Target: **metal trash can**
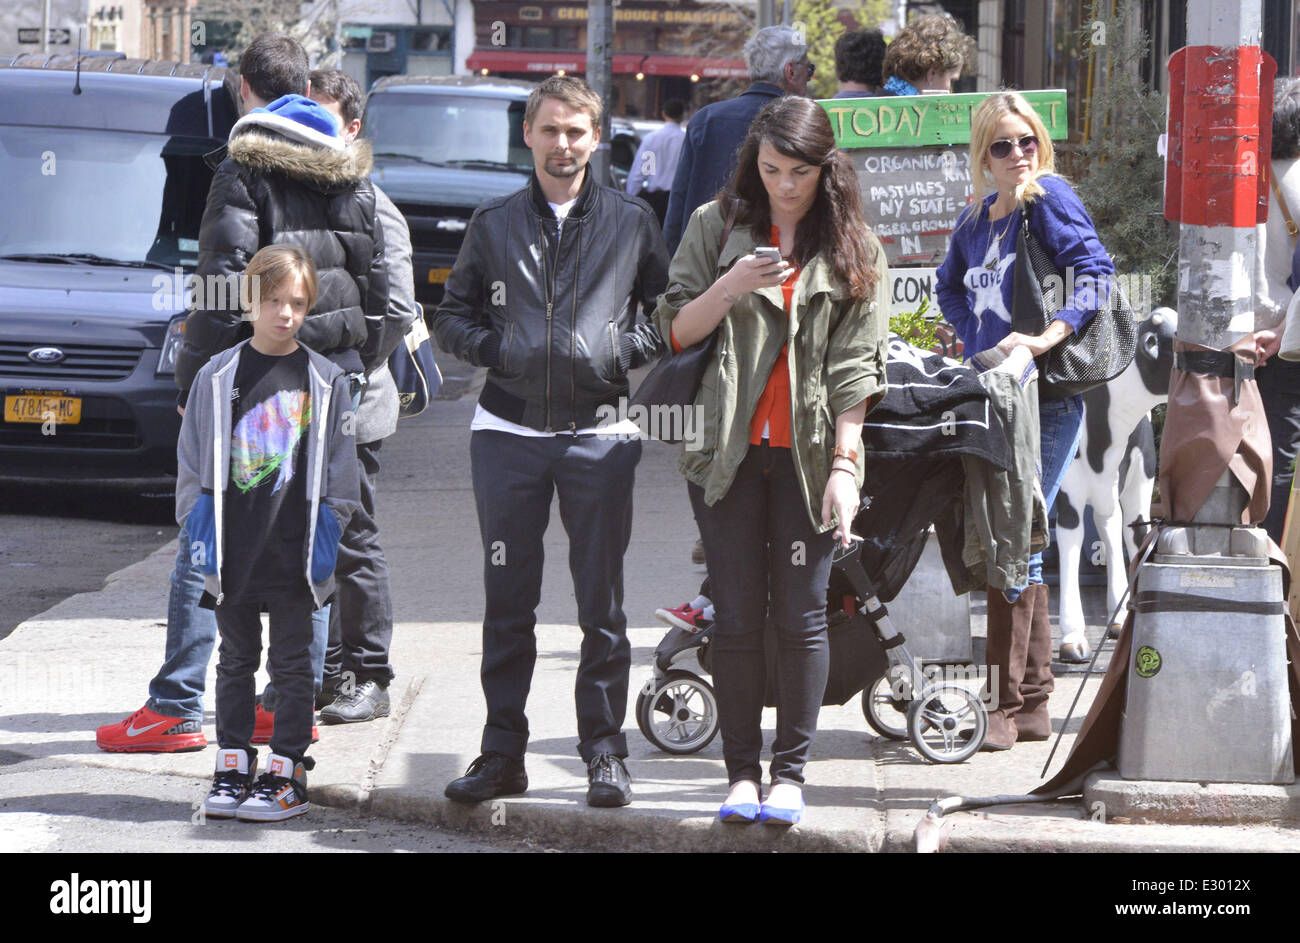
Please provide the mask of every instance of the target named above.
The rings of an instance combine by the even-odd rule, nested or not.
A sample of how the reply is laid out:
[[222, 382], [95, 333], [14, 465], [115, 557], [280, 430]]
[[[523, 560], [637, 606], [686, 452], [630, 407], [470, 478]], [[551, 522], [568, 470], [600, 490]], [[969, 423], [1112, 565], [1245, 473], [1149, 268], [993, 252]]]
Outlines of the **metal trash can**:
[[1269, 565], [1224, 565], [1223, 558], [1166, 558], [1189, 562], [1143, 564], [1138, 579], [1125, 708], [1120, 735], [1119, 770], [1121, 777], [1134, 780], [1287, 784], [1294, 782], [1284, 616], [1280, 608], [1282, 590], [1280, 568]]

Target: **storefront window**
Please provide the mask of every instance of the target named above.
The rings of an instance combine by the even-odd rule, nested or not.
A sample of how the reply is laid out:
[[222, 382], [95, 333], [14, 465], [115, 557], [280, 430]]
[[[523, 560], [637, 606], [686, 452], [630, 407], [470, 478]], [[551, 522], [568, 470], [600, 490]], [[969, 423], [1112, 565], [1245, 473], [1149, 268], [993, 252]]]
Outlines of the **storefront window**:
[[[1055, 0], [1048, 12], [1051, 43], [1048, 58], [1049, 66], [1046, 87], [1065, 89], [1067, 94], [1068, 128], [1080, 129], [1085, 99], [1089, 91], [1086, 85], [1089, 58], [1081, 42], [1080, 32], [1083, 22], [1083, 5], [1065, 0]], [[1094, 83], [1101, 80], [1101, 76], [1094, 75]]]

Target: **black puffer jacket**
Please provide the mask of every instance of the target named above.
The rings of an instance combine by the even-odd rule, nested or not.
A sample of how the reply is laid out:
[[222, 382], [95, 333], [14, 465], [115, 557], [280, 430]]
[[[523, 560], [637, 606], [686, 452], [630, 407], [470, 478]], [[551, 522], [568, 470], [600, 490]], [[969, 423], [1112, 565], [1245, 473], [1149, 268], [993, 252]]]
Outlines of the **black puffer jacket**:
[[661, 354], [665, 346], [648, 314], [667, 285], [668, 255], [654, 215], [644, 202], [612, 188], [597, 186], [588, 172], [577, 200], [560, 228], [534, 174], [528, 186], [511, 195], [486, 202], [475, 211], [433, 323], [439, 346], [458, 358], [491, 369], [479, 401], [486, 410], [509, 421], [543, 431], [570, 431], [595, 425], [599, 406], [615, 404], [628, 393], [627, 372]]
[[[382, 359], [376, 356], [388, 302], [381, 226], [376, 221], [375, 197], [369, 178], [372, 162], [368, 142], [361, 141], [346, 145], [311, 129], [261, 113], [249, 113], [232, 130], [227, 154], [214, 175], [201, 225], [197, 274], [201, 287], [210, 284], [209, 277], [225, 278], [242, 272], [258, 248], [277, 243], [295, 244], [309, 253], [317, 269], [319, 296], [298, 334], [299, 341], [350, 371], [374, 369]], [[187, 392], [196, 374], [212, 355], [232, 346], [250, 332], [234, 297], [206, 290], [200, 307], [196, 305], [187, 318], [184, 342], [176, 366], [176, 383]]]

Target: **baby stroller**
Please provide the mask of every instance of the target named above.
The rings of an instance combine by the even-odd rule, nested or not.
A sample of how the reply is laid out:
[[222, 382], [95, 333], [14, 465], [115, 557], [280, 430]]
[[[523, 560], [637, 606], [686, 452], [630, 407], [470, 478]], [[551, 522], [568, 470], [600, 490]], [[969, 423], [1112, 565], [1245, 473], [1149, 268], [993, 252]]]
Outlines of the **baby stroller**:
[[[960, 763], [981, 748], [987, 731], [987, 709], [977, 693], [957, 682], [929, 682], [880, 599], [893, 599], [920, 558], [930, 525], [926, 509], [946, 514], [960, 497], [961, 463], [912, 461], [876, 462], [875, 501], [864, 495], [865, 508], [855, 521], [855, 530], [874, 535], [869, 541], [855, 536], [850, 547], [836, 551], [828, 593], [828, 631], [831, 669], [822, 705], [843, 704], [861, 693], [865, 719], [876, 732], [890, 739], [910, 739], [924, 758], [937, 763]], [[703, 677], [710, 674], [711, 625], [695, 633], [677, 627], [670, 630], [656, 649], [654, 673], [637, 697], [637, 724], [649, 741], [670, 754], [693, 754], [711, 742], [718, 730], [717, 704], [711, 684]], [[774, 657], [773, 630], [767, 631], [769, 666]], [[775, 699], [769, 683], [765, 704], [774, 707]], [[887, 516], [895, 530], [882, 531]], [[914, 492], [910, 503], [903, 501], [905, 491]]]
[[[1005, 469], [1010, 455], [1005, 434], [973, 369], [891, 338], [887, 365], [888, 393], [864, 424], [863, 441], [868, 457], [861, 509], [852, 529], [862, 537], [835, 558], [828, 593], [829, 678], [822, 704], [843, 704], [860, 693], [866, 722], [882, 737], [910, 740], [926, 759], [940, 763], [959, 763], [980, 749], [987, 731], [987, 710], [977, 693], [954, 681], [929, 681], [883, 605], [896, 597], [921, 558], [932, 524], [938, 531], [949, 573], [964, 569], [960, 554], [964, 460], [986, 461]], [[718, 731], [717, 704], [709, 682], [711, 625], [695, 633], [677, 627], [668, 632], [655, 651], [654, 673], [637, 697], [637, 724], [647, 739], [668, 753], [689, 754], [706, 747]], [[776, 703], [769, 685], [765, 704]], [[769, 666], [774, 658], [774, 644], [768, 644]], [[956, 544], [942, 539], [944, 534], [957, 535]]]

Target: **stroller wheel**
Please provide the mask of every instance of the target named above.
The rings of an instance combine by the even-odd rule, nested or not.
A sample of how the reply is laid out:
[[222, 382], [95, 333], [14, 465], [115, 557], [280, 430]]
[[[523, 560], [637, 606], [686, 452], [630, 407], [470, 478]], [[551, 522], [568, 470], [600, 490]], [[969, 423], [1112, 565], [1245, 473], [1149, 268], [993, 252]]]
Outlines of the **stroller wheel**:
[[926, 759], [936, 763], [956, 763], [964, 761], [980, 749], [987, 733], [988, 721], [987, 710], [977, 694], [958, 684], [949, 683], [927, 687], [912, 704], [908, 712], [907, 725], [909, 735], [916, 747]]
[[649, 741], [665, 752], [678, 755], [693, 753], [704, 748], [718, 733], [718, 715], [716, 698], [710, 684], [687, 670], [669, 671], [657, 689], [648, 684], [637, 697], [636, 714], [639, 729]]
[[861, 700], [863, 713], [870, 727], [881, 736], [893, 740], [900, 741], [908, 739], [907, 714], [910, 701], [897, 695], [890, 673], [886, 672], [863, 691]]

